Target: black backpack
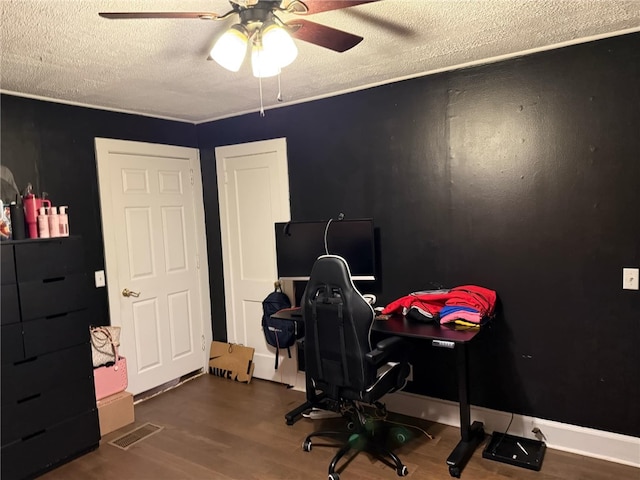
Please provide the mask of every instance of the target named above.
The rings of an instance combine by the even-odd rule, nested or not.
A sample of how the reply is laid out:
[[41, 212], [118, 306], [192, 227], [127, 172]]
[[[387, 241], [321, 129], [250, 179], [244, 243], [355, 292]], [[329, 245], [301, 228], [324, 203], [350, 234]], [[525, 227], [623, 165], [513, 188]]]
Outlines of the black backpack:
[[271, 315], [282, 309], [291, 308], [291, 304], [287, 295], [282, 292], [278, 285], [276, 289], [265, 298], [262, 303], [263, 309], [262, 326], [266, 341], [270, 345], [276, 348], [275, 369], [278, 369], [279, 351], [282, 348], [287, 348], [289, 358], [291, 358], [290, 347], [295, 343], [297, 336], [297, 326], [295, 321], [284, 320], [271, 318]]

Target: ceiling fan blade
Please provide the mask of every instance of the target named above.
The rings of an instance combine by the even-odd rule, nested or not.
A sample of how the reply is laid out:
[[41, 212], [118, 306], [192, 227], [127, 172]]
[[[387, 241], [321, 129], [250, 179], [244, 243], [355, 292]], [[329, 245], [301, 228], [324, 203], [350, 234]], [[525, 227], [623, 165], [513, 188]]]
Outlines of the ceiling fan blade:
[[327, 48], [337, 52], [343, 52], [352, 48], [361, 42], [364, 38], [359, 36], [340, 30], [303, 19], [295, 19], [286, 23], [291, 29], [291, 36], [300, 40]]
[[373, 3], [381, 0], [302, 0], [308, 8], [308, 15], [322, 12], [341, 9], [368, 3]]
[[195, 18], [209, 20], [216, 19], [220, 17], [217, 13], [211, 12], [101, 12], [99, 16], [110, 19], [145, 19], [158, 18], [162, 19], [183, 18]]

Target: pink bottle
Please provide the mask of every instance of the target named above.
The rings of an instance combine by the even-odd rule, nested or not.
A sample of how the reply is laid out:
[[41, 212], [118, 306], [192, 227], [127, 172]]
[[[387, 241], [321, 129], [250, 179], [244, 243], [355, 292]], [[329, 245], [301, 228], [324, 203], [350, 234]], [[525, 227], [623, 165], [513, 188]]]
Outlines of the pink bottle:
[[46, 206], [50, 207], [51, 204], [49, 200], [37, 198], [34, 194], [30, 193], [23, 198], [25, 218], [28, 228], [28, 238], [39, 238], [38, 213], [40, 209]]
[[37, 200], [33, 193], [28, 193], [23, 199], [24, 210], [25, 218], [28, 228], [28, 238], [38, 238], [38, 214], [39, 208]]
[[69, 237], [69, 232], [68, 215], [66, 212], [68, 206], [59, 206], [59, 229], [61, 237]]
[[49, 222], [48, 217], [45, 212], [45, 207], [40, 207], [39, 212], [37, 219], [37, 223], [38, 235], [34, 238], [50, 238], [49, 226]]
[[49, 226], [49, 233], [50, 237], [59, 237], [60, 235], [59, 220], [59, 216], [57, 212], [57, 207], [50, 207], [49, 210], [48, 220]]

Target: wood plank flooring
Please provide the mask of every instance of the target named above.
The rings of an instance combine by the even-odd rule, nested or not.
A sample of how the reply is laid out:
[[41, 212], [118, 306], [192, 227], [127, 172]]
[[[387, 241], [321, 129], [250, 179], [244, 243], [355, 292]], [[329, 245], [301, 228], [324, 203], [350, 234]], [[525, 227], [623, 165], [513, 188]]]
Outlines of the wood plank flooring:
[[[284, 414], [304, 401], [304, 393], [289, 390], [280, 384], [254, 379], [249, 386], [209, 375], [202, 375], [174, 389], [135, 405], [136, 422], [104, 437], [99, 448], [40, 477], [44, 480], [162, 480], [166, 479], [275, 480], [326, 479], [328, 464], [336, 450], [314, 444], [311, 452], [304, 452], [300, 446], [308, 433], [341, 420], [316, 420], [302, 419], [291, 426], [285, 425]], [[462, 473], [462, 480], [640, 480], [640, 469], [548, 449], [540, 473], [482, 458], [482, 443]], [[406, 430], [408, 440], [395, 451], [410, 470], [407, 478], [442, 480], [451, 480], [445, 460], [459, 439], [459, 431], [455, 428], [394, 415], [393, 420], [413, 423], [436, 437], [432, 441], [415, 429], [395, 425]], [[394, 470], [364, 454], [355, 457], [341, 473], [341, 480], [390, 480], [398, 478]], [[147, 421], [162, 426], [163, 430], [124, 451], [107, 443]]]

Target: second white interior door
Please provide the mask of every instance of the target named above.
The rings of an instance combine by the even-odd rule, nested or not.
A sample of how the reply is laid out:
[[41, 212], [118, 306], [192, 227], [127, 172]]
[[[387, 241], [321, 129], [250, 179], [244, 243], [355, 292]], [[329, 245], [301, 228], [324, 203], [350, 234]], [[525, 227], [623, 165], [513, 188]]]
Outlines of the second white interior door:
[[277, 139], [216, 148], [216, 164], [218, 180], [225, 286], [225, 303], [227, 319], [227, 334], [229, 342], [242, 344], [255, 348], [255, 366], [254, 377], [287, 383], [296, 383], [297, 369], [295, 357], [289, 361], [286, 352], [282, 355], [279, 370], [274, 370], [275, 350], [266, 344], [261, 326], [262, 310], [262, 301], [273, 288], [277, 275], [274, 223], [290, 220], [288, 172], [286, 150], [286, 139]]

